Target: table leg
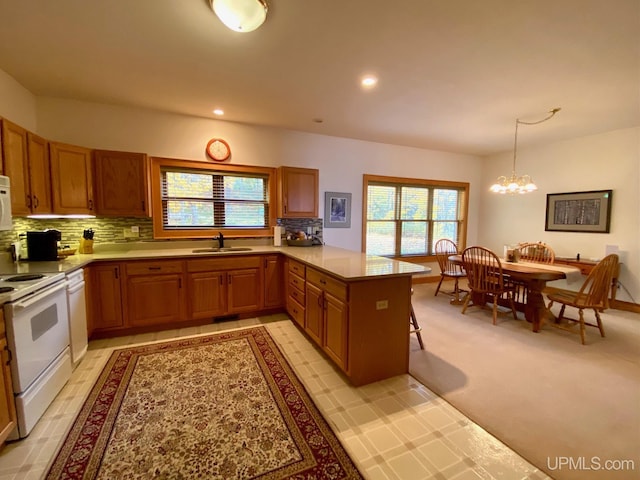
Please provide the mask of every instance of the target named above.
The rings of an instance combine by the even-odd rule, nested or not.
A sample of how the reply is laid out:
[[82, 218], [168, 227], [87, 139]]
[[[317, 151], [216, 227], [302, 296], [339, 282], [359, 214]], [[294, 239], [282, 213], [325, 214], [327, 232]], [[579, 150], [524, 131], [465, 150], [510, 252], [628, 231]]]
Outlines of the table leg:
[[551, 311], [546, 306], [542, 295], [542, 291], [545, 287], [546, 281], [542, 280], [532, 280], [527, 283], [528, 290], [527, 303], [525, 307], [525, 316], [526, 320], [532, 323], [532, 328], [533, 332], [538, 332], [544, 321], [556, 320]]

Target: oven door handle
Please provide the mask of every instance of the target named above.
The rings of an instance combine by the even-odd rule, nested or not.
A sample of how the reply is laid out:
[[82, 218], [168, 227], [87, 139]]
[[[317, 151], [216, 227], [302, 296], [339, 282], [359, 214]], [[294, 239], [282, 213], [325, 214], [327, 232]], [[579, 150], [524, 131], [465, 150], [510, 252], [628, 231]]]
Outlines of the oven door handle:
[[47, 287], [43, 290], [23, 301], [19, 301], [11, 304], [14, 309], [25, 309], [35, 304], [44, 299], [50, 295], [59, 291], [66, 288], [66, 282], [61, 282], [60, 284], [54, 287]]

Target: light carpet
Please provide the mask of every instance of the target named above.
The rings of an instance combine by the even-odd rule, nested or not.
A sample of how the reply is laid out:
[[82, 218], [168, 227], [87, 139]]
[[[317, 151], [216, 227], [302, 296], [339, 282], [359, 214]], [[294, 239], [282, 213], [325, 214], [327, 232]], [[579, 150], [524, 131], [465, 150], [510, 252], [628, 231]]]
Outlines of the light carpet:
[[111, 356], [80, 412], [47, 475], [46, 479], [75, 478], [92, 479], [139, 478], [276, 479], [293, 478], [362, 479], [353, 463], [295, 375], [264, 327], [248, 329], [117, 350]]
[[492, 325], [490, 311], [471, 309], [464, 315], [460, 314], [461, 306], [450, 305], [448, 296], [441, 294], [434, 298], [435, 284], [416, 285], [412, 302], [423, 331], [426, 350], [421, 351], [413, 338], [410, 359], [410, 373], [422, 383], [550, 476], [561, 480], [640, 479], [640, 315], [610, 309], [602, 315], [606, 337], [601, 338], [597, 329], [587, 328], [587, 346], [580, 345], [580, 336], [546, 326], [538, 333], [532, 333], [530, 324], [523, 320], [514, 321], [510, 316], [499, 317], [497, 326]]

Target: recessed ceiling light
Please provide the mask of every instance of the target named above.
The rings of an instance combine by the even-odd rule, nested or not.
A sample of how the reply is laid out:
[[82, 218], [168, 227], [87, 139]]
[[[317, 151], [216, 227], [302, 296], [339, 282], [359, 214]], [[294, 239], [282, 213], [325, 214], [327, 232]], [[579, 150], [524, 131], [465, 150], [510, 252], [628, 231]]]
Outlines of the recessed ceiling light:
[[214, 109], [213, 112], [214, 114], [219, 116], [224, 115], [224, 111], [221, 109]]
[[366, 89], [368, 89], [372, 88], [377, 85], [378, 79], [376, 76], [372, 75], [367, 75], [361, 78], [361, 86]]
[[323, 123], [323, 119], [321, 118], [314, 118], [311, 120], [315, 123]]

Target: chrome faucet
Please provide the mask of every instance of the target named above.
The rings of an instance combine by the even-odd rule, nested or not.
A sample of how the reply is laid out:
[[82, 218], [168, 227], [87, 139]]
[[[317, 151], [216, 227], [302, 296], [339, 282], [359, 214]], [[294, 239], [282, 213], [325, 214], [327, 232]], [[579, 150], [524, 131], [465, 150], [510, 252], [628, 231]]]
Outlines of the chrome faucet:
[[224, 237], [222, 232], [219, 232], [219, 235], [216, 237], [214, 237], [214, 240], [217, 240], [219, 244], [218, 245], [219, 248], [224, 248]]

